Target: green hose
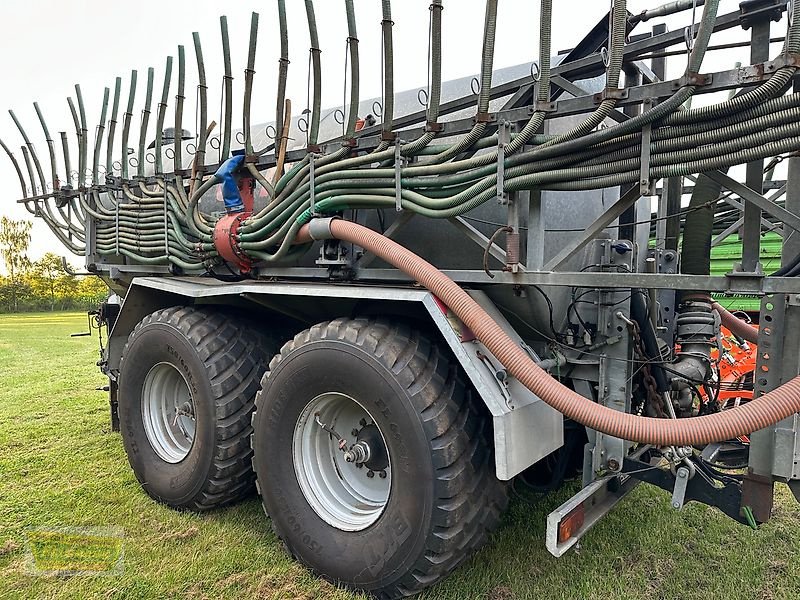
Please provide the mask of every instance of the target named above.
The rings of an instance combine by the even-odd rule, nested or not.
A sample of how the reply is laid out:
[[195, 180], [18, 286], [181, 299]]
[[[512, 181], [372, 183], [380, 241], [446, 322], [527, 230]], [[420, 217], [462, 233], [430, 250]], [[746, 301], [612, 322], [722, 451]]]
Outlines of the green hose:
[[[315, 146], [318, 141], [319, 126], [321, 109], [321, 69], [320, 50], [315, 16], [313, 4], [313, 0], [305, 0], [306, 13], [310, 39], [310, 55], [312, 66], [313, 88], [313, 98], [311, 110], [310, 121], [308, 128], [309, 134], [308, 141], [309, 145]], [[280, 181], [276, 188], [281, 189]]]

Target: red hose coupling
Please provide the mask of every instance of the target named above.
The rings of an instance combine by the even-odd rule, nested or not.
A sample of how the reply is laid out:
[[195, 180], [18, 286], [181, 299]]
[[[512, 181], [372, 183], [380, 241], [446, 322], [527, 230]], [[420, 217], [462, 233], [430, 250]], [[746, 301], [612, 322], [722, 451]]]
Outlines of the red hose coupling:
[[214, 246], [221, 257], [226, 261], [235, 265], [241, 273], [246, 273], [250, 272], [252, 265], [252, 261], [240, 247], [237, 238], [237, 233], [243, 221], [253, 213], [249, 212], [240, 212], [238, 213], [226, 214], [217, 221], [214, 228], [213, 237]]

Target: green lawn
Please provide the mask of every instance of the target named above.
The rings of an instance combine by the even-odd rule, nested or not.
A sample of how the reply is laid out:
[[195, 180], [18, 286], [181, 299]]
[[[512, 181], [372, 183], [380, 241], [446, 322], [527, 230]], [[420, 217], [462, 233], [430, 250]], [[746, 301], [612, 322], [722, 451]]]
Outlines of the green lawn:
[[[106, 394], [94, 390], [105, 381], [94, 365], [97, 358], [97, 338], [69, 338], [70, 333], [86, 330], [85, 314], [0, 315], [0, 598], [303, 598], [359, 598], [315, 578], [285, 555], [255, 497], [235, 507], [203, 515], [179, 513], [154, 503], [142, 492], [129, 469], [119, 435], [110, 431]], [[515, 495], [503, 524], [491, 544], [423, 598], [511, 600], [526, 598], [800, 598], [800, 512], [786, 487], [779, 485], [775, 518], [756, 532], [736, 524], [710, 508], [691, 503], [682, 513], [671, 511], [666, 493], [642, 485], [584, 539], [579, 551], [557, 560], [546, 552], [543, 541], [545, 516], [575, 489], [544, 497]], [[63, 577], [29, 575], [25, 535], [31, 528], [84, 527], [111, 527], [123, 533], [124, 553], [122, 574]]]

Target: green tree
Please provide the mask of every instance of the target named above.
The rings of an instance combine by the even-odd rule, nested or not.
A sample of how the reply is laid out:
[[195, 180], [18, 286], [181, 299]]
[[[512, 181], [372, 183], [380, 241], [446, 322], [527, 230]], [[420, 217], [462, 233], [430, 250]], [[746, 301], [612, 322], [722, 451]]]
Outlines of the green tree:
[[48, 298], [51, 311], [55, 310], [57, 300], [63, 287], [63, 278], [69, 277], [63, 268], [62, 259], [57, 255], [51, 252], [48, 252], [32, 265], [33, 286], [37, 295]]
[[32, 223], [28, 221], [22, 220], [17, 221], [4, 216], [0, 220], [0, 253], [8, 275], [9, 283], [11, 287], [11, 306], [14, 311], [18, 310], [20, 287], [25, 273], [31, 264], [27, 256], [31, 238], [30, 234]]

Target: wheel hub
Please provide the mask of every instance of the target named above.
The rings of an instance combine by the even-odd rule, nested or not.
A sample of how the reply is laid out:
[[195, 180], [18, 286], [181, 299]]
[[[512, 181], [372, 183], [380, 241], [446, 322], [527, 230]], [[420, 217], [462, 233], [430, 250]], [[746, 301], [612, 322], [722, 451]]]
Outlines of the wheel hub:
[[363, 530], [378, 520], [388, 500], [391, 488], [391, 467], [384, 437], [371, 415], [357, 400], [339, 392], [330, 392], [313, 398], [298, 418], [293, 438], [293, 459], [298, 482], [307, 502], [321, 518], [338, 529], [349, 531]]
[[193, 444], [196, 430], [195, 407], [188, 384], [182, 373], [170, 363], [162, 362], [153, 366], [145, 377], [142, 389], [141, 402], [141, 410], [145, 433], [152, 448], [161, 459], [169, 463], [178, 463], [187, 456]]

